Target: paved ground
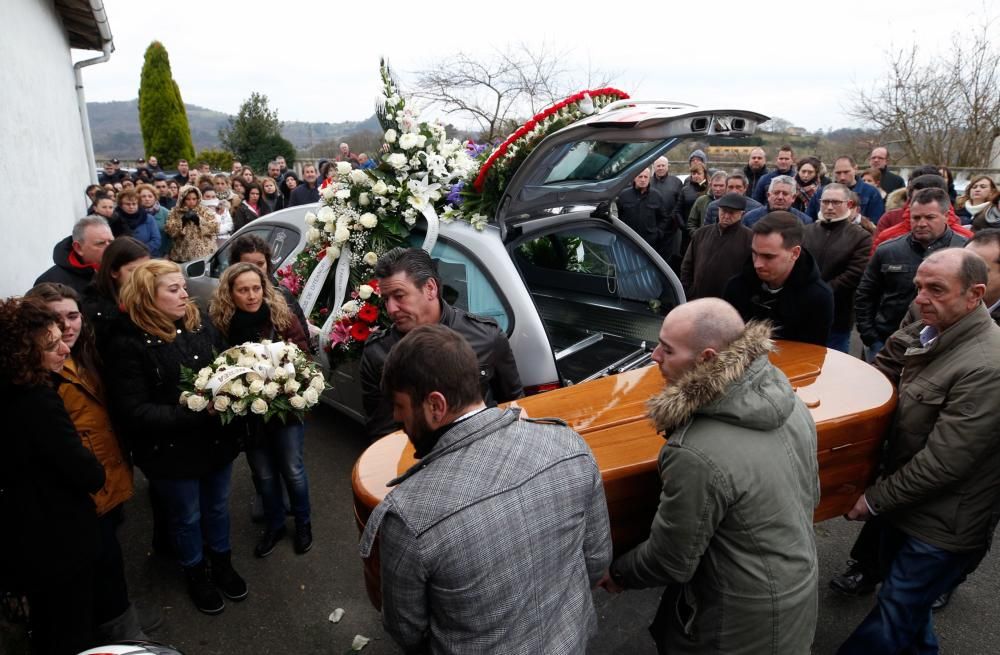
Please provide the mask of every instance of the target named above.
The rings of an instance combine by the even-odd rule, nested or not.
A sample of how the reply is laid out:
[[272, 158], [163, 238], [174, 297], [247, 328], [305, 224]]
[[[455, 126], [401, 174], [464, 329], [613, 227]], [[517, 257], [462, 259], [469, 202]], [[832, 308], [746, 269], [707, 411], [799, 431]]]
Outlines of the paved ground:
[[[373, 639], [364, 652], [373, 655], [399, 652], [382, 629], [378, 615], [370, 605], [364, 592], [351, 499], [350, 476], [351, 466], [367, 444], [356, 425], [324, 407], [314, 412], [307, 430], [307, 466], [311, 480], [316, 545], [308, 555], [296, 556], [288, 539], [265, 561], [251, 556], [258, 528], [250, 522], [251, 483], [245, 462], [241, 457], [234, 473], [233, 522], [234, 563], [250, 584], [250, 597], [242, 603], [230, 603], [222, 616], [210, 617], [199, 614], [187, 600], [180, 571], [174, 565], [148, 554], [149, 517], [145, 480], [138, 476], [136, 498], [130, 502], [128, 519], [122, 530], [132, 592], [162, 605], [166, 624], [154, 634], [158, 640], [175, 645], [189, 655], [317, 653], [337, 655], [347, 652], [356, 633]], [[944, 653], [975, 654], [1000, 652], [1000, 629], [996, 614], [1000, 569], [997, 556], [991, 556], [956, 594], [951, 606], [936, 619]], [[825, 581], [840, 567], [858, 527], [838, 519], [817, 526], [821, 568], [820, 617], [813, 654], [830, 655], [870, 608], [870, 599], [842, 599], [826, 589]], [[600, 633], [590, 650], [597, 654], [640, 655], [654, 652], [645, 629], [656, 610], [658, 589], [612, 597], [602, 592], [594, 593], [600, 619]], [[347, 612], [337, 626], [326, 619], [338, 606]], [[0, 641], [0, 652], [19, 653], [19, 649]]]

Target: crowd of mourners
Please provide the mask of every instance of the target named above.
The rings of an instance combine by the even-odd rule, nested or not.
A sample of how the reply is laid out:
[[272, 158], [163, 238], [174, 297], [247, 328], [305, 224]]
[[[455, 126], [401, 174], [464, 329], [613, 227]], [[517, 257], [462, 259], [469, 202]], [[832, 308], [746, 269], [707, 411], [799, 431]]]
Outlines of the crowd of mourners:
[[[840, 653], [937, 652], [931, 616], [984, 558], [995, 528], [1000, 497], [1000, 426], [986, 401], [1000, 392], [1000, 195], [991, 176], [973, 176], [959, 198], [947, 168], [917, 166], [906, 181], [889, 170], [886, 148], [875, 148], [864, 171], [847, 155], [826, 164], [783, 147], [769, 169], [763, 149], [754, 149], [741, 171], [712, 170], [703, 151], [692, 152], [683, 183], [661, 157], [616, 199], [618, 216], [675, 268], [689, 300], [665, 318], [653, 358], [669, 385], [649, 403], [651, 420], [667, 439], [659, 460], [664, 492], [647, 541], [614, 559], [600, 473], [586, 443], [566, 425], [495, 407], [524, 395], [509, 342], [495, 322], [452, 307], [441, 296], [436, 264], [419, 248], [385, 252], [374, 269], [392, 328], [370, 338], [363, 353], [360, 373], [369, 433], [378, 438], [402, 425], [420, 460], [369, 518], [360, 548], [366, 558], [380, 539], [384, 626], [407, 652], [583, 652], [597, 625], [590, 590], [666, 587], [652, 630], [659, 653], [809, 653], [816, 623], [818, 570], [811, 513], [820, 499], [815, 424], [784, 376], [767, 361], [772, 336], [849, 351], [856, 331], [864, 345], [862, 356], [891, 380], [900, 398], [878, 480], [861, 494], [847, 518], [865, 520], [846, 571], [829, 583], [850, 596], [878, 592], [876, 607], [840, 648]], [[277, 156], [262, 177], [237, 161], [228, 175], [179, 162], [177, 175], [165, 175], [151, 156], [132, 177], [110, 160], [87, 194], [91, 210], [53, 250], [53, 264], [24, 295], [0, 301], [0, 382], [12, 421], [0, 467], [0, 505], [8, 535], [0, 541], [0, 589], [26, 596], [36, 652], [68, 655], [101, 643], [145, 638], [161, 621], [158, 611], [130, 599], [118, 531], [138, 467], [149, 481], [153, 551], [180, 563], [193, 604], [208, 615], [248, 596], [248, 586], [233, 565], [229, 500], [234, 461], [244, 451], [262, 507], [263, 528], [253, 554], [263, 559], [280, 546], [293, 517], [292, 548], [305, 555], [313, 541], [302, 422], [266, 423], [251, 417], [224, 425], [210, 412], [192, 412], [177, 401], [183, 368], [198, 370], [228, 346], [265, 339], [290, 341], [311, 353], [310, 326], [293, 296], [275, 283], [271, 247], [253, 234], [236, 239], [216, 290], [204, 309], [190, 298], [179, 263], [209, 255], [236, 230], [271, 211], [315, 201], [336, 160], [303, 167], [301, 178]], [[362, 169], [374, 164], [342, 144], [340, 159]]]

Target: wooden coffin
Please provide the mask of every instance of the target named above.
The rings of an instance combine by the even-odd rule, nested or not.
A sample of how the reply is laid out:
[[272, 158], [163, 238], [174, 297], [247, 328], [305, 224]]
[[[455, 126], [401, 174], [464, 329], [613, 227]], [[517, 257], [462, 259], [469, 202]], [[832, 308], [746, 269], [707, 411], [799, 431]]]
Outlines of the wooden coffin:
[[[626, 552], [646, 538], [658, 502], [660, 487], [656, 466], [658, 453], [664, 442], [646, 417], [645, 402], [665, 385], [656, 365], [522, 399], [519, 403], [532, 417], [552, 416], [562, 418], [587, 440], [602, 471], [616, 555]], [[896, 400], [894, 388], [880, 372], [857, 358], [813, 345], [781, 341], [770, 360], [786, 374], [795, 390], [809, 408], [818, 428], [818, 454], [822, 500], [813, 517], [816, 523], [846, 513], [874, 477], [883, 437], [889, 425]], [[385, 484], [414, 465], [413, 449], [403, 432], [396, 432], [377, 441], [364, 452], [354, 467], [352, 479], [357, 525], [362, 530], [372, 510], [390, 490]], [[380, 608], [380, 580], [377, 548], [364, 563], [367, 592], [374, 605]]]

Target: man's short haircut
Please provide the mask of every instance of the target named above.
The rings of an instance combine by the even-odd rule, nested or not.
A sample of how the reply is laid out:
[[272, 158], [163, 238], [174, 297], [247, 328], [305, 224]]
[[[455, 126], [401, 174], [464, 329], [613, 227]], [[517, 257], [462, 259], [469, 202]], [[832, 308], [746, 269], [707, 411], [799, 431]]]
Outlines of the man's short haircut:
[[784, 175], [779, 175], [772, 178], [768, 187], [768, 194], [778, 185], [787, 185], [792, 187], [793, 193], [797, 190], [797, 185], [794, 178], [792, 176]]
[[850, 200], [850, 195], [852, 192], [847, 186], [839, 183], [831, 183], [824, 186], [822, 192], [824, 196], [827, 191], [833, 190], [841, 192], [845, 200]]
[[910, 204], [924, 204], [937, 203], [942, 213], [947, 215], [951, 207], [950, 198], [946, 190], [936, 187], [927, 187], [919, 190], [914, 193]]
[[741, 181], [744, 187], [747, 187], [749, 183], [747, 177], [741, 172], [735, 172], [728, 174], [726, 179], [727, 185], [730, 180], [737, 179]]
[[724, 171], [715, 171], [712, 175], [709, 182], [713, 182], [718, 179], [722, 179], [725, 182], [728, 177], [727, 173]]
[[784, 145], [779, 148], [779, 153], [782, 152], [789, 152], [794, 158], [794, 151], [791, 145]]
[[959, 269], [959, 279], [963, 292], [967, 291], [974, 285], [980, 284], [985, 285], [988, 283], [989, 271], [986, 263], [981, 257], [970, 251], [966, 251], [962, 249], [962, 260]]
[[[1000, 249], [1000, 229], [994, 228], [990, 228], [974, 232], [973, 237], [966, 243], [966, 247], [973, 244], [984, 246], [995, 245]], [[999, 259], [996, 263], [1000, 263]]]
[[269, 244], [262, 238], [254, 234], [246, 234], [236, 239], [232, 244], [230, 251], [230, 262], [231, 264], [240, 262], [243, 254], [259, 253], [265, 255], [268, 276], [273, 274], [273, 265], [272, 261], [273, 253]]
[[789, 250], [802, 244], [804, 237], [804, 229], [802, 224], [796, 216], [786, 211], [772, 211], [751, 227], [753, 234], [768, 235], [776, 233], [781, 235], [783, 248]]
[[917, 186], [917, 182], [921, 177], [930, 176], [937, 176], [942, 182], [942, 188], [947, 190], [947, 182], [941, 175], [938, 167], [931, 165], [925, 165], [917, 168], [912, 171], [906, 188], [908, 196], [912, 194], [916, 190], [920, 188], [927, 188], [927, 186]]
[[110, 227], [107, 221], [104, 217], [93, 215], [89, 215], [78, 220], [74, 225], [72, 232], [72, 238], [73, 242], [83, 243], [85, 233], [87, 228], [96, 226], [99, 227]]
[[267, 167], [276, 166], [280, 166], [280, 164], [276, 161], [278, 160], [272, 160], [267, 163]]
[[309, 163], [303, 165], [303, 175], [307, 169], [311, 168], [315, 171], [317, 170], [315, 164]]
[[392, 393], [406, 393], [415, 404], [423, 402], [431, 393], [436, 391], [442, 394], [447, 401], [449, 410], [460, 410], [483, 401], [479, 381], [479, 368], [477, 356], [465, 338], [457, 332], [440, 324], [432, 324], [415, 327], [392, 347], [384, 364], [381, 387], [384, 394], [391, 397]]
[[417, 288], [423, 288], [430, 279], [435, 280], [440, 293], [441, 283], [436, 265], [427, 252], [419, 248], [407, 248], [397, 247], [382, 255], [378, 260], [375, 267], [375, 276], [380, 280], [388, 278], [399, 273], [404, 273], [414, 283]]
[[187, 164], [189, 163], [188, 160], [184, 159], [178, 159], [177, 162], [178, 165], [182, 163]]
[[989, 271], [986, 263], [981, 257], [970, 251], [963, 248], [947, 248], [933, 253], [927, 256], [921, 266], [927, 263], [932, 263], [944, 260], [946, 261], [956, 257], [960, 259], [957, 272], [957, 278], [964, 293], [974, 285], [979, 284], [987, 285]]
[[853, 157], [846, 155], [841, 155], [835, 158], [835, 165], [837, 161], [845, 160], [849, 162], [852, 168], [856, 168], [857, 164]]
[[917, 177], [911, 179], [907, 189], [908, 195], [915, 196], [921, 190], [935, 188], [947, 192], [947, 181], [938, 172], [927, 174], [923, 174]]
[[749, 156], [752, 156], [756, 151], [760, 151], [765, 157], [766, 159], [766, 150], [762, 147], [757, 146], [759, 147], [753, 147], [750, 152]]

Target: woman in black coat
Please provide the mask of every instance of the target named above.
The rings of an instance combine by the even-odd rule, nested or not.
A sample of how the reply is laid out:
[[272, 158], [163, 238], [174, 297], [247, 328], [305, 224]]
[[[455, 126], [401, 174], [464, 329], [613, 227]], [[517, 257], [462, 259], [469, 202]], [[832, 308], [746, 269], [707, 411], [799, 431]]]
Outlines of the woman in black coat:
[[[224, 608], [223, 595], [233, 601], [247, 597], [247, 585], [232, 567], [229, 525], [229, 501], [232, 464], [240, 449], [235, 431], [223, 427], [209, 409], [182, 405], [178, 395], [182, 366], [196, 370], [211, 363], [224, 344], [210, 322], [203, 320], [196, 305], [189, 300], [183, 275], [176, 263], [153, 259], [137, 267], [118, 296], [131, 321], [112, 337], [106, 380], [114, 416], [132, 447], [134, 463], [143, 471], [165, 506], [173, 548], [187, 576], [189, 593], [197, 608], [207, 614], [219, 614]], [[202, 557], [207, 547], [208, 562]]]
[[93, 628], [93, 575], [98, 546], [97, 514], [90, 494], [99, 491], [105, 483], [105, 472], [99, 461], [82, 444], [55, 388], [54, 372], [61, 369], [70, 351], [62, 339], [58, 315], [36, 299], [14, 299], [0, 302], [0, 387], [7, 421], [0, 464], [0, 519], [4, 528], [0, 546], [0, 588], [25, 592], [30, 606], [33, 652], [56, 655], [70, 655], [94, 646]]

